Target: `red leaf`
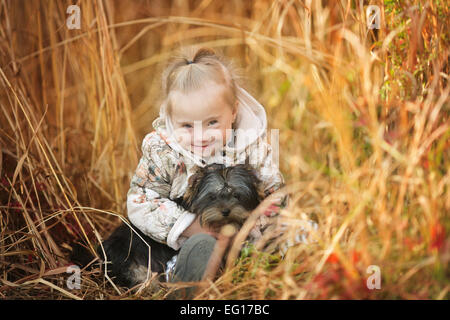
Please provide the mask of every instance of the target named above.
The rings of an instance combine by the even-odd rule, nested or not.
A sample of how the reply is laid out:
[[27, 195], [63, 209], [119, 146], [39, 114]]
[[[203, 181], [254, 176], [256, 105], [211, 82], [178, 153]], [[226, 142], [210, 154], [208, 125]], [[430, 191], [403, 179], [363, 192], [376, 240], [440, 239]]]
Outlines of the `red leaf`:
[[432, 226], [431, 229], [430, 233], [431, 235], [430, 248], [440, 250], [443, 245], [445, 238], [445, 230], [442, 225], [438, 222]]
[[331, 253], [327, 259], [326, 261], [327, 263], [336, 264], [339, 262], [339, 258], [338, 257], [335, 253]]
[[353, 263], [353, 264], [357, 264], [359, 262], [361, 255], [357, 250], [353, 249], [352, 251], [351, 249], [351, 259]]

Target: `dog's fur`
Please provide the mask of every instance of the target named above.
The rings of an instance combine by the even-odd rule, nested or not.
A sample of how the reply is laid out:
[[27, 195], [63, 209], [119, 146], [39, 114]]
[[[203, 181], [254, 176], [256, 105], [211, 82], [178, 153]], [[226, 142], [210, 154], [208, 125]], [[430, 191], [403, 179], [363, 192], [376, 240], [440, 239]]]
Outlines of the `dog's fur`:
[[200, 222], [202, 226], [208, 226], [209, 228], [216, 229], [227, 224], [231, 224], [235, 226], [239, 229], [247, 218], [250, 211], [256, 208], [262, 199], [262, 194], [258, 188], [259, 182], [256, 176], [249, 166], [239, 165], [232, 167], [225, 167], [222, 165], [213, 164], [208, 166], [194, 174], [189, 181], [191, 186], [187, 191], [181, 204], [191, 212], [201, 216]]
[[[247, 165], [240, 165], [229, 167], [217, 164], [213, 164], [197, 170], [189, 179], [189, 187], [184, 196], [174, 200], [188, 211], [200, 216], [201, 225], [218, 231], [221, 226], [231, 224], [238, 229], [242, 226], [251, 211], [256, 208], [263, 198], [262, 193], [259, 189], [259, 181], [251, 167]], [[130, 288], [146, 280], [148, 271], [149, 249], [140, 237], [150, 246], [151, 258], [151, 272], [164, 273], [166, 264], [177, 252], [166, 245], [158, 242], [144, 234], [135, 226], [131, 225], [137, 234], [125, 224], [121, 224], [108, 239], [103, 242], [103, 248], [109, 261], [108, 268], [109, 274], [115, 277], [115, 281], [119, 284]], [[97, 251], [100, 257], [104, 257], [102, 247], [98, 246]]]

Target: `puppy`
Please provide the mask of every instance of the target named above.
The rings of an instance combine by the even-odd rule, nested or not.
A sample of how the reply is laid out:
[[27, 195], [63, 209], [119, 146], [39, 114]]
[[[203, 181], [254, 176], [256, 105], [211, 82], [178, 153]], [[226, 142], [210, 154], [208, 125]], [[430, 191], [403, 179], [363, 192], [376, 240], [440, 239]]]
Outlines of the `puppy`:
[[[231, 224], [238, 230], [246, 220], [252, 210], [256, 208], [263, 198], [262, 193], [258, 187], [260, 183], [253, 170], [248, 165], [240, 165], [229, 167], [217, 164], [213, 164], [197, 170], [189, 179], [189, 186], [184, 196], [174, 200], [186, 210], [200, 216], [200, 224], [210, 229], [219, 231], [221, 227], [227, 224]], [[146, 280], [148, 273], [148, 264], [150, 259], [151, 271], [161, 274], [165, 272], [166, 263], [178, 252], [164, 244], [156, 241], [144, 234], [132, 224], [134, 231], [125, 224], [121, 224], [108, 239], [103, 242], [103, 246], [108, 262], [108, 275], [115, 277], [115, 282], [123, 286], [130, 288]], [[105, 257], [102, 249], [99, 245], [97, 252], [101, 258]], [[151, 255], [149, 260], [149, 250]]]
[[239, 165], [231, 167], [227, 167], [217, 164], [212, 164], [200, 170], [190, 178], [191, 188], [188, 189], [181, 203], [187, 210], [200, 216], [200, 224], [214, 230], [219, 231], [222, 226], [230, 224], [239, 229], [248, 217], [251, 211], [257, 207], [263, 198], [260, 190], [258, 189], [259, 181], [251, 168], [245, 165]]

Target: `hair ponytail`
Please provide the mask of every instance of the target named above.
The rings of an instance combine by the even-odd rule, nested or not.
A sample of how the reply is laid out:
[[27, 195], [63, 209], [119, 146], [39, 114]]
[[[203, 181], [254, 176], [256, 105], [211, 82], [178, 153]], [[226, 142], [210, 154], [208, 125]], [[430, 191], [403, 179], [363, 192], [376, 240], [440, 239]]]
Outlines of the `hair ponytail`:
[[240, 77], [240, 70], [234, 67], [233, 63], [226, 59], [211, 48], [195, 46], [182, 47], [179, 51], [169, 62], [162, 74], [162, 90], [164, 95], [164, 99], [167, 99], [167, 106], [169, 114], [171, 109], [170, 92], [174, 90], [180, 91], [185, 94], [191, 91], [200, 89], [207, 83], [211, 81], [225, 86], [225, 99], [230, 106], [234, 108], [237, 97], [237, 88]]
[[205, 47], [201, 47], [203, 48], [198, 49], [194, 56], [193, 60], [192, 60], [194, 63], [198, 61], [203, 57], [212, 56], [212, 57], [216, 57], [217, 55], [215, 51], [213, 49]]

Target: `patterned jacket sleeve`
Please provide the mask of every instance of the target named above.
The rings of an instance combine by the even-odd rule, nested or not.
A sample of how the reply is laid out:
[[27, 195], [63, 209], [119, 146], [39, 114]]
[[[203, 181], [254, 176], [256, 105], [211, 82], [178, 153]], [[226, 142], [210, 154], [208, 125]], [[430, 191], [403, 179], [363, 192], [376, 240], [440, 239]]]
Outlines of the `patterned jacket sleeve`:
[[170, 199], [170, 195], [173, 173], [177, 169], [177, 162], [156, 132], [152, 132], [145, 137], [142, 144], [142, 155], [134, 175], [131, 180], [130, 187], [127, 196], [127, 205], [128, 217], [131, 222], [145, 234], [157, 241], [166, 244], [176, 250], [178, 250], [181, 244], [186, 239], [180, 234], [195, 220], [195, 215], [185, 210], [175, 202]]
[[[279, 170], [276, 162], [274, 162], [272, 148], [268, 143], [263, 143], [258, 146], [257, 151], [253, 149], [252, 155], [258, 155], [258, 158], [252, 162], [258, 164], [256, 167], [266, 197], [280, 188], [284, 185], [284, 178]], [[261, 215], [257, 221], [255, 226], [250, 233], [250, 241], [256, 242], [271, 225], [270, 232], [272, 237], [283, 234], [291, 227], [285, 223], [278, 220], [278, 215], [276, 211], [268, 210], [265, 215]], [[295, 244], [302, 243], [309, 243], [314, 240], [308, 238], [311, 231], [319, 229], [317, 223], [311, 220], [306, 220], [303, 227], [298, 227], [292, 237], [281, 243], [279, 248], [283, 255], [289, 247]], [[285, 207], [289, 199], [288, 194], [274, 200], [273, 205], [280, 207]]]
[[[256, 170], [257, 175], [262, 184], [261, 188], [262, 188], [265, 197], [267, 197], [274, 192], [281, 188], [284, 184], [284, 179], [279, 169], [278, 165], [273, 157], [273, 151], [271, 146], [261, 139], [259, 143], [254, 145], [249, 151], [249, 162]], [[272, 203], [272, 206], [262, 215], [257, 220], [255, 225], [250, 232], [249, 237], [250, 242], [256, 242], [262, 235], [262, 234], [273, 221], [268, 217], [274, 217], [279, 213], [277, 208], [286, 206], [288, 199], [287, 195], [275, 199]]]
[[[266, 141], [261, 140], [254, 150], [250, 152], [250, 163], [254, 163], [257, 171], [257, 175], [261, 182], [265, 197], [269, 196], [271, 194], [281, 188], [284, 184], [284, 180], [283, 176], [280, 171], [277, 161], [273, 157], [273, 150], [271, 146]], [[287, 197], [282, 197], [275, 203], [278, 205], [284, 205], [287, 200]]]

